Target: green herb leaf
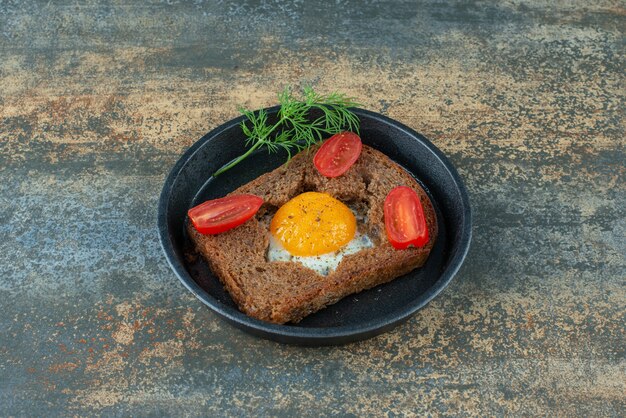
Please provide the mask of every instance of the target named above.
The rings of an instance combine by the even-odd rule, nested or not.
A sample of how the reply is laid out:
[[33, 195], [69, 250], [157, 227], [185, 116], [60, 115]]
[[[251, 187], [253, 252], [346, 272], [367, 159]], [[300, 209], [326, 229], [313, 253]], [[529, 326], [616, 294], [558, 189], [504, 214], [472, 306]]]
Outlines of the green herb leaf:
[[[336, 92], [326, 95], [317, 94], [311, 87], [304, 87], [303, 92], [303, 99], [299, 100], [294, 97], [288, 86], [278, 96], [280, 107], [277, 115], [278, 121], [272, 125], [268, 124], [268, 116], [265, 110], [252, 111], [242, 108], [238, 109], [247, 118], [239, 124], [246, 138], [246, 146], [250, 148], [243, 154], [218, 170], [213, 176], [216, 176], [228, 170], [249, 156], [258, 148], [264, 147], [270, 152], [276, 152], [282, 149], [286, 151], [290, 160], [293, 154], [308, 148], [321, 141], [328, 136], [347, 130], [359, 133], [359, 119], [349, 108], [359, 106], [354, 100]], [[311, 110], [319, 110], [323, 115], [312, 121]]]

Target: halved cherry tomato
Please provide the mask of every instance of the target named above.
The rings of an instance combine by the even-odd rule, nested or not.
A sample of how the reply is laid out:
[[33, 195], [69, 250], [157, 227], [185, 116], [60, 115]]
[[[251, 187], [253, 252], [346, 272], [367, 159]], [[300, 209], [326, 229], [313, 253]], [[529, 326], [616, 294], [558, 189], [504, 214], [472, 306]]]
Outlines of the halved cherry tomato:
[[342, 132], [334, 135], [323, 143], [314, 157], [313, 161], [315, 166], [320, 173], [326, 177], [336, 177], [341, 175], [347, 171], [357, 160], [362, 150], [362, 143], [360, 137], [356, 134], [352, 132]]
[[429, 236], [424, 213], [423, 208], [418, 195], [413, 189], [405, 186], [400, 186], [395, 188], [387, 195], [384, 205], [384, 211], [385, 225], [388, 238], [393, 247], [397, 249], [405, 249], [412, 245], [416, 247], [422, 247], [429, 241]]
[[259, 209], [263, 203], [263, 199], [257, 196], [249, 194], [244, 194], [240, 195], [234, 195], [207, 201], [190, 209], [188, 215], [197, 231], [203, 234], [217, 234], [224, 232], [242, 224], [252, 217]]

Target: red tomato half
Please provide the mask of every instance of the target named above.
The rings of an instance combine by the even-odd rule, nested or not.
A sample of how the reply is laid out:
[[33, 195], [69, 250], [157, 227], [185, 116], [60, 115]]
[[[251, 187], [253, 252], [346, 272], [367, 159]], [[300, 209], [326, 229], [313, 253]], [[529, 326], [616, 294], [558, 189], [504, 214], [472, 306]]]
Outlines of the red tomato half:
[[352, 132], [342, 132], [334, 135], [323, 143], [314, 157], [313, 161], [315, 166], [320, 173], [326, 177], [338, 177], [347, 171], [357, 160], [362, 150], [362, 145], [360, 137], [356, 134]]
[[197, 231], [203, 234], [217, 234], [224, 232], [242, 224], [252, 217], [259, 209], [263, 203], [263, 199], [257, 196], [249, 194], [244, 194], [240, 195], [234, 195], [207, 201], [189, 210], [188, 215]]
[[413, 189], [405, 186], [400, 186], [395, 188], [387, 195], [384, 205], [384, 211], [385, 225], [388, 238], [393, 247], [397, 249], [405, 249], [412, 245], [416, 247], [422, 247], [429, 241], [429, 236], [424, 213], [423, 208], [418, 195]]

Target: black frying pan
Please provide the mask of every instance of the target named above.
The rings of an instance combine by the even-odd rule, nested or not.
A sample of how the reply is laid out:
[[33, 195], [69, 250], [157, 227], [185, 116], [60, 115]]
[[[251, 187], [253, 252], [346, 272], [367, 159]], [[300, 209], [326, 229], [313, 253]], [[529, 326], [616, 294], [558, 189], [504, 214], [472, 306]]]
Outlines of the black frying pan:
[[[430, 196], [436, 208], [439, 231], [438, 239], [425, 265], [393, 281], [345, 298], [337, 303], [307, 317], [297, 324], [277, 325], [251, 318], [240, 312], [220, 283], [202, 259], [184, 256], [191, 247], [184, 228], [186, 210], [208, 199], [221, 197], [258, 176], [277, 167], [285, 161], [285, 155], [259, 151], [230, 170], [215, 178], [210, 177], [215, 171], [245, 151], [244, 140], [239, 124], [243, 118], [238, 118], [225, 123], [207, 134], [186, 151], [169, 174], [160, 197], [158, 212], [158, 227], [162, 246], [169, 264], [182, 283], [211, 309], [234, 325], [252, 334], [282, 342], [309, 345], [341, 344], [371, 337], [388, 330], [399, 324], [423, 307], [446, 287], [460, 267], [468, 251], [471, 238], [471, 211], [466, 190], [456, 170], [442, 152], [423, 136], [398, 122], [376, 113], [360, 109], [354, 109], [361, 122], [360, 133], [363, 142], [383, 152], [415, 176]], [[278, 107], [266, 109], [270, 116], [275, 116]]]

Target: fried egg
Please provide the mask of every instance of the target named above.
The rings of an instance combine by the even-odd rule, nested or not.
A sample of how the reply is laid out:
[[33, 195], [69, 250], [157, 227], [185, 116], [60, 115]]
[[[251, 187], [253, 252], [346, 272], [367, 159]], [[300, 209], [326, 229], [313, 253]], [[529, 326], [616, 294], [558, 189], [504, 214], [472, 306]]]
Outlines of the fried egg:
[[357, 218], [351, 209], [343, 203], [326, 193], [312, 192], [306, 192], [295, 197], [280, 207], [274, 216], [270, 224], [270, 237], [267, 257], [267, 261], [284, 261], [297, 262], [325, 276], [337, 268], [343, 257], [374, 246], [369, 237], [357, 231]]

